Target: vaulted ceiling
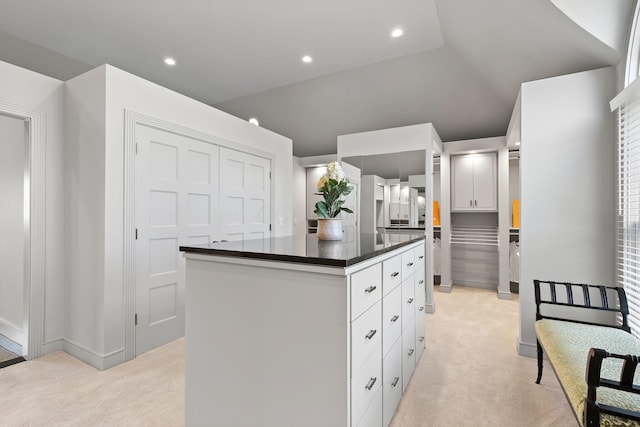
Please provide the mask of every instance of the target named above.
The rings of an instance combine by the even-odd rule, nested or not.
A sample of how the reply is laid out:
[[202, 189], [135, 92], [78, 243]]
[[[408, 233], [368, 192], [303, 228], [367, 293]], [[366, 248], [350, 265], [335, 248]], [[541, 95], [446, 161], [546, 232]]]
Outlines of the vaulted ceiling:
[[[335, 153], [337, 135], [428, 122], [432, 122], [444, 141], [505, 135], [520, 83], [619, 63], [621, 54], [583, 30], [547, 0], [322, 0], [182, 0], [139, 0], [132, 2], [85, 0], [35, 0], [19, 2], [0, 0], [0, 59], [64, 80], [106, 62], [245, 119], [257, 117], [261, 126], [294, 139], [294, 155], [305, 156]], [[389, 34], [395, 27], [402, 27], [406, 34], [393, 40]], [[164, 66], [163, 59], [169, 55], [178, 62], [174, 67]], [[300, 62], [303, 55], [313, 56], [311, 63]]]

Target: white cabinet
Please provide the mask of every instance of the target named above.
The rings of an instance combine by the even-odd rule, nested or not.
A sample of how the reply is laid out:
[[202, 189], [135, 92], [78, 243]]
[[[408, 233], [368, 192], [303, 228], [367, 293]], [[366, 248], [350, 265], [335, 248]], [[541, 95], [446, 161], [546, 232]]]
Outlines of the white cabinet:
[[[185, 396], [187, 402], [186, 425], [249, 425], [258, 427], [329, 426], [358, 427], [387, 427], [415, 368], [424, 343], [424, 293], [416, 289], [416, 277], [424, 278], [424, 240], [420, 240], [347, 267], [313, 266], [309, 272], [306, 265], [282, 261], [245, 258], [240, 263], [233, 257], [187, 253], [187, 304], [190, 316], [187, 323], [186, 379]], [[228, 301], [242, 301], [242, 311]]]
[[479, 154], [460, 155], [451, 157], [452, 179], [451, 185], [452, 197], [452, 211], [497, 211], [497, 162], [496, 153], [481, 153]]

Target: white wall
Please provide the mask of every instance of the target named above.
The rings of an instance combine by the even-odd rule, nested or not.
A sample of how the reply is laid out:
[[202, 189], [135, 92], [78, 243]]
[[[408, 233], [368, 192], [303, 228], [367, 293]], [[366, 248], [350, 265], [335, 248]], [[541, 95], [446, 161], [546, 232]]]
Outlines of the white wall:
[[75, 211], [75, 217], [69, 221], [78, 221], [69, 247], [73, 262], [69, 283], [70, 295], [69, 339], [77, 356], [102, 369], [123, 361], [124, 335], [123, 277], [124, 273], [123, 249], [124, 245], [124, 158], [125, 110], [131, 111], [185, 127], [263, 152], [271, 153], [274, 157], [272, 166], [274, 189], [272, 200], [274, 207], [274, 236], [290, 235], [292, 231], [292, 141], [279, 135], [111, 66], [105, 65], [67, 82], [68, 93], [67, 106], [69, 114], [67, 118], [70, 163], [68, 172], [70, 187], [70, 214]]
[[292, 164], [292, 204], [293, 208], [292, 231], [292, 235], [306, 235], [306, 169], [300, 165], [300, 159], [296, 157], [293, 157]]
[[46, 196], [45, 272], [44, 313], [44, 334], [43, 351], [49, 352], [61, 349], [61, 339], [64, 333], [65, 255], [64, 202], [65, 198], [64, 183], [64, 89], [61, 81], [0, 61], [0, 102], [21, 106], [45, 114], [46, 162]]
[[25, 139], [24, 122], [19, 119], [0, 115], [0, 194], [3, 198], [0, 207], [0, 333], [13, 339], [18, 338], [19, 344], [24, 345], [23, 326], [24, 316], [23, 309], [24, 259], [25, 241], [24, 218], [24, 179], [27, 143]]
[[537, 279], [613, 285], [615, 281], [615, 139], [614, 115], [609, 111], [609, 101], [615, 94], [615, 68], [607, 68], [526, 83], [521, 87], [521, 135], [522, 139], [520, 168], [521, 192], [521, 217], [520, 318], [518, 348], [520, 354], [534, 356], [536, 345], [534, 326], [535, 316], [533, 280]]
[[628, 27], [634, 1], [630, 0], [551, 0], [553, 4], [561, 10], [566, 15], [585, 30], [604, 43], [621, 53], [625, 53], [626, 44], [628, 35]]

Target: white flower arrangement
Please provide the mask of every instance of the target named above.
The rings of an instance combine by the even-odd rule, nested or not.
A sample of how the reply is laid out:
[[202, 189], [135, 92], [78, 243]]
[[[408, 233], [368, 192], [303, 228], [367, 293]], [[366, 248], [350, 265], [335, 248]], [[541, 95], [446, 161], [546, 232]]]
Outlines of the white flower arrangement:
[[321, 176], [317, 184], [317, 194], [323, 195], [323, 200], [316, 203], [314, 212], [321, 218], [334, 218], [342, 211], [353, 213], [351, 209], [343, 207], [344, 201], [340, 197], [350, 194], [353, 188], [349, 185], [349, 181], [341, 167], [338, 163], [334, 161], [327, 166], [325, 174]]

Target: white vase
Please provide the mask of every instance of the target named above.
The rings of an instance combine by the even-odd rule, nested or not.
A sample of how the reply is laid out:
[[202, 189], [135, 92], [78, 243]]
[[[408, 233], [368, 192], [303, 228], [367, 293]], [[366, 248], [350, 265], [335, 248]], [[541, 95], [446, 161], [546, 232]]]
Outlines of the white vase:
[[342, 220], [338, 218], [318, 218], [318, 225], [317, 234], [319, 240], [342, 240], [343, 235], [342, 224]]

